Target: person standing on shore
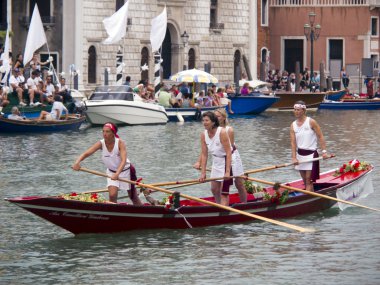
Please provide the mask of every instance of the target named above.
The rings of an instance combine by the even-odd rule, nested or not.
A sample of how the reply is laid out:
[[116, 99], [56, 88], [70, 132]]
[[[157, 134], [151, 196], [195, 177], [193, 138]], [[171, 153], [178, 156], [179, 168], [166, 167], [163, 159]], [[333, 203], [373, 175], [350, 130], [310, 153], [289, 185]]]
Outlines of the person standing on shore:
[[120, 178], [124, 178], [130, 180], [136, 180], [136, 173], [135, 169], [127, 157], [127, 150], [125, 142], [118, 137], [116, 124], [111, 123], [106, 123], [103, 127], [103, 139], [97, 142], [83, 153], [77, 159], [72, 167], [74, 170], [79, 171], [81, 167], [79, 163], [99, 150], [102, 150], [102, 160], [107, 168], [106, 172], [109, 177], [107, 180], [107, 185], [109, 193], [109, 198], [110, 202], [116, 203], [119, 189], [123, 189], [128, 190], [129, 197], [134, 205], [142, 205], [134, 185], [117, 180]]
[[[199, 181], [204, 182], [206, 178], [206, 169], [208, 156], [208, 152], [212, 153], [213, 159], [212, 169], [211, 171], [210, 178], [229, 177], [231, 172], [231, 147], [226, 130], [219, 126], [219, 120], [213, 112], [207, 111], [202, 116], [202, 121], [205, 129], [201, 136], [201, 175]], [[224, 180], [219, 180], [211, 181], [211, 191], [215, 199], [215, 202], [227, 206], [229, 202], [229, 193], [222, 193], [223, 184], [232, 185], [232, 179], [226, 179]]]
[[290, 135], [292, 156], [292, 160], [296, 165], [295, 169], [299, 170], [301, 176], [303, 180], [306, 190], [310, 191], [314, 191], [313, 184], [319, 177], [319, 161], [317, 161], [306, 163], [300, 163], [303, 161], [310, 160], [318, 157], [318, 150], [317, 152], [318, 140], [322, 150], [323, 158], [327, 158], [326, 143], [320, 127], [314, 119], [306, 116], [306, 106], [304, 101], [297, 101], [294, 106], [294, 113], [296, 120], [290, 125]]

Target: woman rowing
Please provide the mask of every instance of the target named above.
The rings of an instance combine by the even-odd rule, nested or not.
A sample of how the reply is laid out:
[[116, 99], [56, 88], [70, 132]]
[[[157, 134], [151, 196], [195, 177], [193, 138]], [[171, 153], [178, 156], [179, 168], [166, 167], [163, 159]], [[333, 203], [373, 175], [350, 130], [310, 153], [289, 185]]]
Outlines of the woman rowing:
[[142, 205], [142, 203], [138, 196], [134, 185], [124, 182], [118, 180], [119, 177], [130, 180], [136, 180], [136, 173], [134, 168], [127, 157], [127, 151], [125, 142], [118, 137], [117, 128], [113, 123], [106, 123], [103, 127], [103, 139], [97, 142], [78, 157], [72, 168], [77, 171], [81, 169], [80, 162], [94, 153], [99, 150], [102, 150], [102, 160], [107, 168], [107, 174], [110, 178], [107, 178], [107, 185], [109, 193], [109, 201], [116, 203], [119, 189], [123, 189], [128, 190], [128, 194], [134, 205]]
[[211, 191], [215, 199], [215, 202], [224, 205], [228, 205], [229, 201], [229, 193], [223, 193], [222, 188], [223, 184], [232, 185], [232, 180], [227, 178], [230, 176], [231, 168], [231, 147], [227, 133], [225, 129], [219, 126], [219, 122], [218, 119], [214, 113], [209, 111], [204, 113], [202, 116], [202, 120], [205, 130], [201, 135], [201, 153], [200, 162], [201, 171], [200, 182], [204, 182], [206, 178], [206, 168], [209, 151], [213, 157], [213, 162], [210, 177], [215, 178], [224, 176], [226, 180], [219, 180], [211, 181]]
[[305, 186], [306, 190], [313, 191], [313, 184], [319, 177], [319, 162], [317, 161], [299, 164], [300, 162], [313, 159], [318, 157], [318, 150], [317, 152], [318, 140], [322, 150], [323, 158], [327, 158], [326, 143], [320, 127], [314, 119], [306, 116], [306, 104], [302, 101], [297, 101], [294, 106], [294, 113], [296, 120], [290, 125], [290, 133], [292, 156], [292, 160], [296, 165], [295, 169], [299, 170]]
[[[232, 158], [231, 162], [232, 170], [232, 176], [240, 176], [244, 175], [244, 171], [240, 155], [236, 147], [234, 137], [234, 130], [229, 124], [227, 117], [227, 113], [224, 108], [220, 108], [214, 111], [217, 118], [219, 122], [219, 126], [225, 128], [228, 135], [230, 145], [231, 145]], [[247, 193], [244, 184], [244, 179], [240, 177], [237, 177], [234, 179], [236, 188], [238, 189], [240, 200], [243, 204], [247, 202]], [[229, 189], [223, 185], [223, 189], [222, 193], [229, 193]]]

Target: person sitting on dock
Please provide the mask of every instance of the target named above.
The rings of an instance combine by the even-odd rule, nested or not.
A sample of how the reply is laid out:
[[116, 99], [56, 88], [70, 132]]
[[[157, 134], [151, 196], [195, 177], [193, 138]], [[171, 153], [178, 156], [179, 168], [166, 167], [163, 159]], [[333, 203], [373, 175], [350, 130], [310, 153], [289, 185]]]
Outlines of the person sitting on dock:
[[117, 203], [118, 193], [119, 189], [127, 190], [129, 197], [133, 203], [133, 205], [140, 206], [142, 203], [137, 193], [135, 186], [117, 179], [122, 178], [137, 181], [135, 169], [128, 159], [126, 143], [120, 139], [117, 133], [117, 126], [112, 123], [106, 123], [103, 127], [103, 139], [97, 142], [80, 155], [72, 167], [74, 170], [79, 171], [81, 167], [80, 164], [83, 160], [90, 156], [100, 149], [102, 153], [102, 160], [107, 169], [106, 171], [108, 176], [107, 180], [107, 184], [110, 202]]
[[8, 105], [9, 103], [9, 101], [7, 95], [7, 88], [4, 88], [2, 84], [0, 86], [0, 107], [4, 107]]
[[23, 107], [27, 105], [24, 101], [23, 99], [23, 95], [25, 94], [29, 95], [30, 104], [31, 103], [33, 103], [34, 97], [34, 92], [28, 89], [25, 89], [25, 78], [21, 75], [21, 71], [18, 69], [13, 69], [13, 74], [10, 78], [9, 82], [12, 89], [13, 94], [17, 94], [19, 101], [19, 105]]
[[68, 118], [68, 112], [67, 108], [63, 105], [61, 96], [57, 95], [55, 95], [54, 100], [54, 102], [50, 113], [46, 111], [41, 111], [39, 118], [39, 120], [60, 120], [63, 111], [65, 111], [65, 120], [69, 119]]

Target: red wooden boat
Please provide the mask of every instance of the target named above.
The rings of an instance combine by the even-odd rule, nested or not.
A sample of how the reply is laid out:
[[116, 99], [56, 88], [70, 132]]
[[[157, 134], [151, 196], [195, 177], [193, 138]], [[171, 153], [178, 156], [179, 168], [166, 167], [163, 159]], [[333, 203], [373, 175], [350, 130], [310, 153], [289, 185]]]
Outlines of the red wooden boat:
[[[185, 229], [191, 227], [201, 227], [233, 223], [240, 223], [254, 220], [246, 216], [211, 206], [207, 206], [191, 200], [180, 200], [180, 207], [174, 210], [159, 206], [146, 205], [142, 206], [135, 206], [125, 203], [110, 204], [112, 203], [84, 202], [73, 200], [66, 200], [59, 196], [53, 197], [30, 196], [26, 197], [8, 198], [6, 200], [17, 205], [30, 212], [45, 219], [54, 224], [75, 234], [94, 233], [111, 233], [147, 229]], [[248, 195], [248, 203], [244, 204], [239, 203], [239, 198], [237, 194], [230, 194], [230, 207], [265, 217], [276, 219], [287, 218], [325, 210], [333, 206], [336, 202], [332, 200], [304, 194], [297, 192], [289, 194], [288, 199], [282, 204], [265, 200], [256, 193]], [[336, 177], [333, 170], [321, 174], [321, 178], [314, 184], [315, 192], [335, 198], [338, 190], [357, 185], [363, 185], [362, 181], [371, 178], [372, 166], [368, 166], [366, 170], [355, 172], [348, 172]], [[301, 180], [285, 183], [291, 187], [302, 188], [303, 184]], [[274, 193], [273, 187], [264, 188], [269, 194]], [[203, 200], [214, 201], [213, 197], [208, 197]], [[346, 199], [351, 200], [352, 196]]]

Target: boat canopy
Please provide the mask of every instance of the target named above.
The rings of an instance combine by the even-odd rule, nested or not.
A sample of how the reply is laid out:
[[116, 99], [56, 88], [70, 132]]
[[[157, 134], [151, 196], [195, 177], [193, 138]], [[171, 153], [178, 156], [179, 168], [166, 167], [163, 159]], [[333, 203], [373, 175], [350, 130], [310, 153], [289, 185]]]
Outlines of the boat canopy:
[[133, 90], [130, 86], [125, 85], [122, 85], [118, 86], [102, 86], [96, 87], [94, 93], [90, 96], [90, 100], [119, 100], [134, 101], [134, 97]]

